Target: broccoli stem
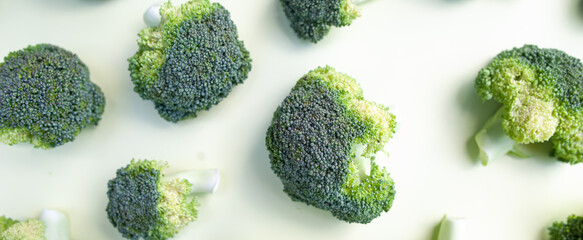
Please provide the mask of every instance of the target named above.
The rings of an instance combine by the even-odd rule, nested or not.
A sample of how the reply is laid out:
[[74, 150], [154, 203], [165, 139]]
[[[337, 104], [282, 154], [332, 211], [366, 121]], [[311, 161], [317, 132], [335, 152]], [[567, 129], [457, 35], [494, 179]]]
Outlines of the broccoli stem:
[[69, 240], [69, 222], [67, 217], [64, 213], [57, 210], [49, 209], [44, 209], [41, 214], [39, 220], [43, 222], [45, 226], [45, 234], [46, 240]]
[[505, 110], [505, 107], [501, 107], [485, 124], [480, 131], [476, 134], [474, 138], [479, 148], [481, 163], [485, 166], [492, 160], [496, 159], [506, 154], [510, 154], [522, 158], [529, 157], [518, 149], [516, 144], [505, 132], [502, 125], [502, 121], [501, 117]]
[[160, 4], [153, 4], [144, 12], [143, 19], [147, 26], [152, 27], [156, 27], [160, 24], [161, 20], [160, 8]]
[[446, 216], [442, 220], [440, 226], [437, 240], [467, 240], [467, 220], [464, 218], [454, 218]]
[[214, 193], [217, 189], [219, 185], [220, 181], [220, 173], [218, 169], [204, 169], [200, 170], [194, 170], [182, 172], [172, 175], [168, 176], [168, 178], [178, 178], [185, 179], [190, 182], [192, 186], [190, 191], [193, 193]]
[[354, 144], [352, 152], [354, 153], [353, 157], [353, 161], [357, 168], [358, 168], [358, 172], [359, 180], [362, 182], [367, 178], [370, 176], [372, 159], [367, 157], [363, 156], [363, 154], [366, 148], [366, 145], [358, 144]]

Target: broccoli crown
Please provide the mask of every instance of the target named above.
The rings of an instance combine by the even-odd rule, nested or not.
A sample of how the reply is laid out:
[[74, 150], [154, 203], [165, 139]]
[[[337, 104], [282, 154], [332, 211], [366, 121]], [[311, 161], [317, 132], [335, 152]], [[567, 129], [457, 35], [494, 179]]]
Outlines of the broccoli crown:
[[[300, 79], [275, 112], [266, 136], [266, 144], [271, 161], [271, 168], [283, 183], [284, 190], [294, 201], [300, 201], [331, 212], [336, 217], [347, 222], [368, 223], [385, 211], [390, 210], [395, 194], [394, 183], [385, 169], [381, 169], [373, 160], [373, 154], [381, 150], [394, 133], [396, 123], [393, 115], [389, 113], [386, 106], [364, 100], [361, 88], [355, 80], [349, 76], [335, 71], [332, 67], [326, 66], [311, 71]], [[366, 146], [361, 157], [371, 158], [371, 174], [364, 178], [359, 177], [358, 167], [355, 162], [357, 145]]]
[[353, 20], [360, 16], [360, 9], [349, 0], [280, 0], [284, 11], [290, 22], [291, 26], [299, 38], [315, 43], [319, 41], [328, 34], [330, 27], [334, 26], [338, 27], [347, 26], [351, 24]]
[[174, 178], [170, 179], [164, 179], [163, 170], [168, 167], [168, 163], [148, 160], [132, 160], [130, 164], [123, 168], [117, 170], [116, 177], [108, 182], [108, 194], [109, 202], [106, 208], [109, 220], [126, 239], [151, 239], [156, 240], [167, 239], [173, 236], [182, 228], [196, 219], [198, 203], [196, 199], [188, 200], [192, 185], [186, 180]]
[[138, 44], [139, 48], [135, 55], [128, 59], [131, 78], [135, 86], [134, 91], [138, 93], [143, 99], [152, 101], [161, 117], [172, 122], [195, 117], [198, 111], [207, 110], [227, 96], [234, 86], [243, 83], [251, 69], [251, 58], [242, 41], [238, 40], [237, 28], [231, 19], [228, 11], [218, 3], [211, 3], [207, 0], [192, 0], [180, 6], [173, 6], [168, 2], [161, 6], [160, 12], [162, 20], [159, 26], [145, 28], [139, 34]]
[[567, 222], [554, 222], [552, 226], [548, 228], [549, 232], [550, 240], [578, 240], [583, 239], [583, 217], [574, 215], [568, 217]]
[[45, 225], [39, 220], [35, 219], [31, 219], [24, 221], [19, 221], [8, 218], [4, 216], [0, 216], [0, 239], [5, 240], [45, 240]]
[[99, 87], [89, 80], [89, 71], [85, 64], [74, 54], [62, 48], [48, 44], [38, 44], [9, 54], [0, 65], [0, 141], [10, 145], [22, 142], [30, 142], [36, 147], [47, 149], [72, 141], [83, 128], [89, 125], [97, 125], [104, 110], [105, 98]]
[[502, 123], [505, 132], [514, 141], [521, 144], [550, 141], [553, 145], [553, 154], [561, 160], [573, 164], [583, 161], [583, 66], [580, 60], [568, 55], [561, 50], [539, 48], [533, 45], [526, 45], [522, 47], [501, 52], [489, 65], [480, 71], [475, 81], [475, 87], [478, 93], [483, 100], [493, 99], [503, 104]]

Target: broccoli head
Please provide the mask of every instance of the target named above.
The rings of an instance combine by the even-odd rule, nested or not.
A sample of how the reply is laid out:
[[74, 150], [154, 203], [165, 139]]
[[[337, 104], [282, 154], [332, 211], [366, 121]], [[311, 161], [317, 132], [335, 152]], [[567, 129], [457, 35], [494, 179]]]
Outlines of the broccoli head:
[[360, 16], [360, 8], [353, 4], [353, 0], [280, 0], [285, 14], [289, 20], [291, 27], [295, 32], [299, 38], [316, 43], [326, 36], [332, 26], [340, 27], [350, 25], [354, 19]]
[[85, 64], [74, 54], [62, 48], [48, 44], [38, 44], [21, 50], [9, 53], [0, 64], [0, 141], [10, 145], [22, 142], [30, 142], [36, 147], [45, 149], [52, 148], [73, 140], [84, 127], [97, 124], [104, 110], [105, 98], [99, 87], [89, 80], [89, 71]]
[[4, 216], [0, 216], [0, 239], [5, 240], [45, 240], [45, 225], [39, 220], [35, 219], [31, 219], [24, 221], [19, 221], [8, 218]]
[[[386, 106], [365, 100], [360, 86], [352, 77], [335, 71], [332, 67], [326, 66], [311, 71], [302, 77], [274, 113], [272, 122], [266, 133], [266, 144], [271, 162], [271, 168], [283, 183], [284, 191], [292, 200], [302, 202], [329, 211], [336, 217], [347, 222], [368, 223], [391, 207], [395, 194], [394, 183], [387, 172], [373, 161], [377, 152], [382, 151], [389, 138], [393, 136], [396, 124], [395, 119]], [[370, 164], [370, 170], [361, 171], [366, 164]]]
[[556, 49], [546, 49], [531, 45], [524, 45], [523, 47], [501, 52], [489, 65], [480, 71], [475, 81], [475, 90], [484, 101], [492, 99], [503, 104], [498, 112], [477, 135], [476, 139], [481, 149], [482, 162], [486, 164], [488, 160], [497, 157], [491, 152], [498, 152], [502, 154], [512, 152], [516, 144], [524, 144], [546, 142], [550, 141], [553, 147], [552, 154], [562, 161], [574, 164], [583, 162], [583, 66], [580, 60]]
[[550, 240], [578, 240], [583, 239], [583, 217], [574, 215], [568, 216], [567, 222], [554, 222], [551, 227], [548, 228], [549, 232]]
[[251, 69], [251, 58], [242, 41], [238, 40], [237, 28], [231, 19], [228, 11], [218, 3], [211, 3], [207, 0], [192, 0], [180, 6], [173, 6], [170, 1], [160, 6], [161, 21], [158, 26], [144, 28], [138, 35], [138, 51], [128, 60], [131, 79], [134, 84], [134, 89], [143, 99], [152, 101], [160, 116], [167, 120], [172, 122], [195, 117], [200, 110], [207, 110], [227, 96], [234, 86], [243, 83]]
[[126, 239], [151, 239], [156, 240], [167, 239], [173, 236], [182, 228], [197, 218], [198, 201], [194, 198], [190, 199], [191, 183], [185, 179], [177, 178], [166, 179], [162, 171], [168, 167], [167, 163], [148, 160], [131, 161], [127, 166], [117, 170], [116, 177], [108, 182], [108, 189], [107, 194], [109, 201], [106, 210], [109, 220]]

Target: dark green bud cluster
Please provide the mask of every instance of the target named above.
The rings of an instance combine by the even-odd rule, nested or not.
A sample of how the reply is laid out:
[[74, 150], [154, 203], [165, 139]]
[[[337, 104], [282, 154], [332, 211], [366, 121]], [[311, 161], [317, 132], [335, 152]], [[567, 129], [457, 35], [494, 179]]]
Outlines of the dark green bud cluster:
[[[303, 76], [275, 112], [271, 126], [267, 129], [266, 145], [270, 155], [272, 171], [281, 179], [285, 192], [293, 199], [331, 212], [335, 217], [348, 222], [367, 223], [390, 209], [395, 195], [394, 184], [388, 173], [374, 162], [372, 154], [382, 150], [385, 144], [394, 132], [395, 124], [394, 117], [385, 106], [364, 100], [361, 89], [354, 79], [329, 67], [322, 67], [314, 70]], [[362, 155], [372, 164], [369, 176], [361, 179], [358, 174], [357, 157], [357, 145], [365, 146]]]
[[243, 83], [251, 69], [251, 59], [242, 41], [238, 40], [237, 28], [231, 19], [228, 11], [221, 5], [217, 3], [211, 3], [207, 0], [198, 0], [188, 2], [181, 6], [175, 7], [168, 2], [162, 6], [160, 11], [163, 20], [159, 26], [146, 28], [140, 32], [139, 49], [137, 53], [129, 59], [129, 68], [132, 80], [135, 86], [134, 90], [144, 99], [152, 101], [161, 117], [172, 122], [195, 117], [199, 111], [206, 110], [217, 104], [228, 95], [234, 86]]
[[314, 43], [318, 42], [326, 36], [332, 26], [340, 27], [350, 25], [354, 19], [360, 16], [360, 9], [353, 4], [351, 0], [280, 0], [281, 4], [286, 15], [290, 22], [291, 27], [300, 38]]
[[38, 44], [9, 54], [0, 65], [0, 141], [10, 145], [21, 142], [31, 142], [34, 146], [46, 149], [55, 147], [74, 140], [81, 130], [87, 126], [98, 124], [104, 109], [105, 99], [99, 87], [89, 80], [89, 70], [75, 54], [56, 46], [48, 44]]
[[127, 239], [163, 240], [170, 238], [186, 225], [196, 219], [198, 202], [196, 199], [189, 200], [189, 195], [191, 191], [191, 185], [187, 180], [175, 178], [165, 179], [162, 171], [168, 167], [168, 163], [148, 160], [137, 161], [133, 160], [125, 167], [118, 169], [115, 177], [108, 182], [108, 190], [107, 194], [109, 202], [106, 208], [108, 218], [114, 227]]
[[567, 222], [556, 222], [548, 229], [549, 231], [550, 240], [579, 240], [583, 239], [583, 217], [574, 215], [568, 216]]

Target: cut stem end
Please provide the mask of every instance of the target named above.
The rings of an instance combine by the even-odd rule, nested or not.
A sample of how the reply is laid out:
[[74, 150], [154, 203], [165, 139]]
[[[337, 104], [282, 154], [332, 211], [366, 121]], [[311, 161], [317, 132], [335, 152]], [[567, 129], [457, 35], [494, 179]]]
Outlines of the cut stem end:
[[69, 240], [69, 221], [67, 217], [64, 213], [57, 210], [50, 209], [46, 209], [42, 211], [39, 220], [43, 222], [45, 226], [45, 234], [46, 240]]
[[220, 173], [218, 169], [205, 169], [201, 170], [194, 170], [183, 172], [169, 176], [171, 178], [178, 178], [185, 179], [190, 182], [192, 186], [191, 191], [194, 193], [214, 193], [218, 188], [220, 181]]

